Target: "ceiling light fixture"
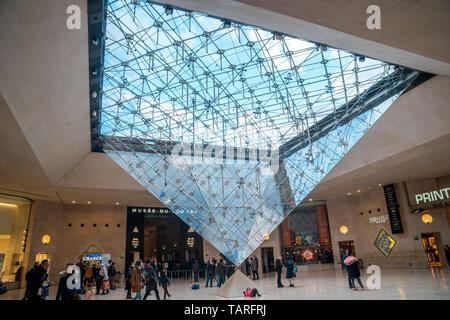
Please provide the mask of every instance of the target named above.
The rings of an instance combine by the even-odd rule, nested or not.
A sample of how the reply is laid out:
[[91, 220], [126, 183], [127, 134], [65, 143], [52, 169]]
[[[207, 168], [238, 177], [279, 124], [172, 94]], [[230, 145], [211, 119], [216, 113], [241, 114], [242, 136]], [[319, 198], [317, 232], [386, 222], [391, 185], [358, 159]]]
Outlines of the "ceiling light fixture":
[[169, 6], [167, 6], [166, 5], [165, 10], [166, 15], [171, 15], [173, 12], [173, 8]]
[[15, 204], [1, 203], [0, 202], [0, 206], [11, 207], [13, 207], [17, 208], [17, 205]]

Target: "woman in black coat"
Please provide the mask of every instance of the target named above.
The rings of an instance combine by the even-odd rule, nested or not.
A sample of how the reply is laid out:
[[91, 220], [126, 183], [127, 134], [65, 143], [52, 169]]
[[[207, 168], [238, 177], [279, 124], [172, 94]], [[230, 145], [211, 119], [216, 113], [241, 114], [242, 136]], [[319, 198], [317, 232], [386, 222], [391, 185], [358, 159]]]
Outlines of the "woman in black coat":
[[[355, 278], [362, 289], [363, 288], [364, 288], [360, 279], [360, 277], [359, 262], [357, 261], [351, 264], [352, 265], [347, 266], [347, 270], [349, 275], [349, 277], [351, 280], [351, 286], [355, 289], [353, 290], [357, 290], [357, 288], [355, 286]], [[351, 252], [349, 255], [353, 255]]]
[[295, 272], [294, 271], [295, 266], [293, 260], [290, 258], [292, 257], [288, 257], [285, 265], [286, 267], [287, 272], [286, 273], [286, 277], [289, 281], [289, 287], [294, 287], [294, 279], [296, 276]]

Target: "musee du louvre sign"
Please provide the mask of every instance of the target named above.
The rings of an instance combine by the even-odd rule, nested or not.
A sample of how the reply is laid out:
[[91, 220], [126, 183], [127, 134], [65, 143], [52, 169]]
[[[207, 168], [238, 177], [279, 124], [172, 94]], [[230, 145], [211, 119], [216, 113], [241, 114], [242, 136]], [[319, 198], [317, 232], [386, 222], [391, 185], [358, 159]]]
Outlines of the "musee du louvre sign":
[[[145, 214], [171, 214], [173, 213], [170, 209], [166, 208], [143, 207], [142, 207], [129, 207], [128, 209], [130, 213]], [[198, 209], [193, 209], [187, 210], [181, 209], [177, 209], [176, 211], [177, 215], [179, 213], [187, 214], [185, 213], [193, 214], [197, 213]]]

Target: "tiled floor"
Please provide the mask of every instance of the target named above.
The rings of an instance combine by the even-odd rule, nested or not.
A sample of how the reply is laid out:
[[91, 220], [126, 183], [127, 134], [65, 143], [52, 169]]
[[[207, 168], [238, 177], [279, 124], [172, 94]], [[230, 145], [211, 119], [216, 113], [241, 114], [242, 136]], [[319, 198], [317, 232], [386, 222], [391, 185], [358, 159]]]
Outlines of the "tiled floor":
[[[295, 282], [295, 288], [285, 287], [280, 289], [276, 287], [276, 273], [262, 276], [260, 280], [254, 281], [254, 286], [264, 294], [259, 298], [241, 298], [245, 299], [270, 299], [281, 300], [298, 299], [305, 300], [332, 299], [345, 300], [368, 299], [372, 300], [381, 299], [443, 299], [450, 300], [450, 270], [442, 268], [434, 279], [430, 270], [422, 269], [381, 269], [381, 290], [368, 290], [354, 291], [348, 288], [347, 275], [342, 271], [329, 270], [325, 271], [307, 271], [299, 272]], [[200, 300], [217, 299], [224, 299], [215, 295], [218, 287], [204, 288], [204, 280], [200, 282], [201, 288], [197, 290], [190, 290], [191, 281], [174, 279], [168, 291], [172, 294], [171, 300], [178, 299]], [[121, 282], [122, 288], [110, 291], [108, 295], [96, 295], [95, 300], [125, 300], [126, 293]], [[12, 290], [1, 296], [0, 300], [22, 299], [24, 290]], [[362, 272], [361, 279], [365, 287], [368, 275]], [[53, 299], [56, 294], [56, 288], [51, 288], [49, 299]], [[286, 286], [288, 283], [283, 273], [282, 281]], [[155, 300], [153, 293], [149, 300]], [[161, 287], [158, 292], [163, 292]]]

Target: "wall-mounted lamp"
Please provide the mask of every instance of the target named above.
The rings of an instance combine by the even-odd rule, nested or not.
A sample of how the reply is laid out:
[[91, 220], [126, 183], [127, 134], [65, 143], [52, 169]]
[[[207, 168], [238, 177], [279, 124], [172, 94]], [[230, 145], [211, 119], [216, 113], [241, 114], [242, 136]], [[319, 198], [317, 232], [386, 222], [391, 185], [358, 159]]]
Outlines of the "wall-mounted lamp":
[[422, 217], [422, 222], [426, 224], [430, 224], [431, 223], [433, 219], [431, 215], [429, 214], [424, 214]]
[[345, 235], [348, 233], [348, 227], [344, 225], [340, 227], [340, 232]]
[[44, 245], [48, 245], [50, 243], [51, 239], [51, 237], [47, 234], [42, 237], [42, 242]]

